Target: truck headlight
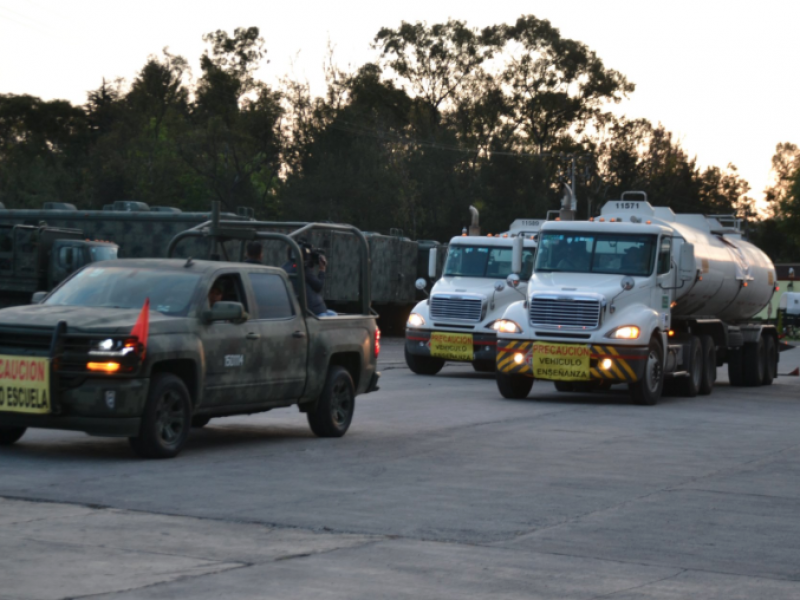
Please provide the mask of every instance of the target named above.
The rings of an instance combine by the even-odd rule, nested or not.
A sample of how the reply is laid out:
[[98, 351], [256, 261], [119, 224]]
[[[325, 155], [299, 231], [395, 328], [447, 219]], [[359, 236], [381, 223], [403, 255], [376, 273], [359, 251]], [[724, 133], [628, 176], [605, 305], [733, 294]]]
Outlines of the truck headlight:
[[88, 354], [91, 356], [123, 357], [136, 351], [136, 345], [135, 340], [129, 339], [119, 339], [107, 338], [109, 339], [95, 340], [91, 341]]
[[616, 339], [637, 339], [640, 333], [640, 329], [636, 326], [623, 326], [617, 328], [609, 333], [606, 337]]
[[425, 325], [425, 321], [423, 317], [416, 313], [411, 313], [407, 321], [407, 327], [421, 327]]
[[504, 319], [499, 319], [493, 324], [492, 328], [499, 333], [521, 333], [521, 329], [519, 325], [513, 321]]

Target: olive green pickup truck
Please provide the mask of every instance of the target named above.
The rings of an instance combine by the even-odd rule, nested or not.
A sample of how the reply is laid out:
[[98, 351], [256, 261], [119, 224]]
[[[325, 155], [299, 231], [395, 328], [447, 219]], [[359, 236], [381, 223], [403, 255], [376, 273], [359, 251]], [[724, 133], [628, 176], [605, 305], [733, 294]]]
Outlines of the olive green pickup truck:
[[[339, 437], [345, 434], [353, 417], [356, 396], [376, 390], [379, 374], [376, 369], [380, 334], [367, 302], [363, 313], [319, 318], [305, 311], [305, 293], [294, 290], [288, 274], [280, 268], [233, 262], [175, 259], [136, 259], [99, 262], [86, 266], [36, 304], [0, 310], [0, 444], [13, 444], [31, 427], [84, 431], [92, 435], [128, 437], [134, 452], [145, 458], [170, 458], [180, 453], [192, 427], [201, 427], [214, 417], [261, 412], [297, 404], [316, 436]], [[149, 333], [135, 329], [149, 299]]]

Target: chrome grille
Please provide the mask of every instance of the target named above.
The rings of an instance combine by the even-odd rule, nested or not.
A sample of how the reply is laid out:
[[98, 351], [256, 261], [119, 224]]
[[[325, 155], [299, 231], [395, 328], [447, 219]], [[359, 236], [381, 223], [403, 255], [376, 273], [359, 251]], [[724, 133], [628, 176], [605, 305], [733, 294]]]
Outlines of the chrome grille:
[[580, 328], [595, 329], [599, 324], [601, 306], [599, 300], [583, 298], [572, 298], [534, 297], [530, 304], [530, 323], [535, 326], [558, 326], [572, 328]]
[[431, 298], [430, 313], [434, 320], [448, 320], [477, 322], [481, 320], [482, 312], [482, 302], [480, 298], [456, 298], [445, 296], [434, 296]]

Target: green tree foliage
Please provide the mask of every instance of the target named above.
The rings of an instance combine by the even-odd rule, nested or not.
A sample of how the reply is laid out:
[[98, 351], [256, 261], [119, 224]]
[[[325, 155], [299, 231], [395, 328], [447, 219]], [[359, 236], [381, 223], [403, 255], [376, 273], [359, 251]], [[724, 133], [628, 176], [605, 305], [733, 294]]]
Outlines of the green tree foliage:
[[[580, 218], [597, 212], [604, 202], [626, 190], [645, 190], [652, 202], [682, 212], [731, 213], [754, 218], [748, 187], [733, 166], [701, 168], [664, 127], [642, 120], [613, 117], [607, 109], [632, 94], [635, 86], [582, 43], [564, 37], [550, 22], [526, 14], [513, 23], [476, 29], [457, 19], [439, 23], [407, 23], [379, 29], [373, 41], [374, 61], [343, 71], [330, 56], [326, 65], [327, 92], [313, 98], [306, 83], [287, 77], [273, 88], [256, 77], [267, 56], [266, 44], [256, 27], [208, 33], [196, 80], [185, 59], [167, 51], [149, 58], [132, 80], [103, 81], [82, 106], [24, 96], [0, 95], [0, 198], [8, 207], [40, 206], [43, 201], [60, 200], [95, 209], [121, 198], [206, 211], [211, 200], [220, 200], [227, 210], [252, 206], [259, 217], [352, 222], [363, 229], [384, 232], [397, 227], [416, 238], [448, 239], [469, 222], [468, 205], [479, 207], [484, 232], [502, 231], [517, 217], [540, 218], [558, 205], [574, 161]], [[777, 217], [755, 232], [787, 231], [799, 212], [796, 147], [785, 143], [775, 155], [776, 187], [767, 191]]]

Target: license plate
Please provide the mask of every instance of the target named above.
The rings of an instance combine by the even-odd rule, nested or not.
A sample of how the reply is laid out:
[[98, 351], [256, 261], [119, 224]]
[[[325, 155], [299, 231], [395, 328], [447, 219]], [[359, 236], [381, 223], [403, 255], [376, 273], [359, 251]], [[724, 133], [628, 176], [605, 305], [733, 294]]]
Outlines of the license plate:
[[558, 344], [535, 342], [532, 349], [532, 368], [534, 377], [548, 380], [567, 381], [585, 381], [590, 379], [590, 367], [591, 351], [589, 346], [573, 344]]
[[430, 347], [431, 356], [441, 358], [452, 360], [472, 361], [474, 357], [473, 354], [473, 334], [442, 332], [431, 332]]
[[49, 359], [33, 357], [4, 355], [0, 354], [0, 411], [31, 414], [48, 414], [51, 410], [50, 393], [50, 370]]

